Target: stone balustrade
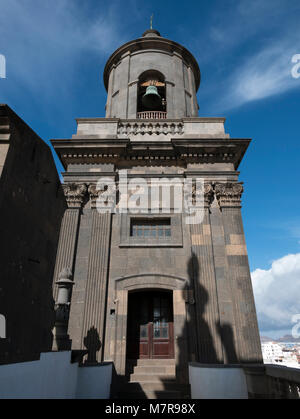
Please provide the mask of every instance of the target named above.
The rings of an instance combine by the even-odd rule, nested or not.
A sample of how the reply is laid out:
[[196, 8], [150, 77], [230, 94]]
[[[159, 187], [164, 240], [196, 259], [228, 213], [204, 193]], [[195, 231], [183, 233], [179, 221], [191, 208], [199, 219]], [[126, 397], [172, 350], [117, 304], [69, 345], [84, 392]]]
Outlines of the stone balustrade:
[[282, 366], [267, 364], [262, 366], [244, 366], [244, 370], [246, 378], [248, 390], [249, 398], [278, 399], [300, 399], [300, 369], [293, 368]]
[[160, 122], [150, 122], [129, 121], [121, 120], [118, 125], [118, 132], [117, 130], [118, 135], [146, 135], [144, 134], [153, 135], [183, 135], [184, 131], [184, 123], [180, 121]]
[[157, 111], [146, 111], [144, 112], [138, 112], [137, 114], [137, 118], [140, 119], [166, 119], [167, 117], [167, 112]]

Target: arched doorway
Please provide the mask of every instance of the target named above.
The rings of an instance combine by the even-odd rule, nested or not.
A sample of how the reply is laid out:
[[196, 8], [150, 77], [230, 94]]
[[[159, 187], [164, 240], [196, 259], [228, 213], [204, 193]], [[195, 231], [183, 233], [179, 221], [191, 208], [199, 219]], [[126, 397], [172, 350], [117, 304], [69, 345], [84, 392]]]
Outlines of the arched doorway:
[[153, 290], [143, 291], [130, 292], [128, 296], [127, 340], [127, 359], [161, 359], [174, 358], [174, 342], [173, 319], [173, 295], [172, 291]]

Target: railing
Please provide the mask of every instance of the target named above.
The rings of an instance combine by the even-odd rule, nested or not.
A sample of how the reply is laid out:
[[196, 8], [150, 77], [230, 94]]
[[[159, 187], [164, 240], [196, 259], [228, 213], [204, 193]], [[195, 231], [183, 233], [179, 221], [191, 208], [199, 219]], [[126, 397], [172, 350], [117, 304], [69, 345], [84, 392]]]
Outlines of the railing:
[[137, 118], [140, 119], [166, 119], [167, 117], [167, 112], [155, 111], [146, 111], [144, 112], [138, 112], [137, 114]]
[[258, 368], [254, 366], [245, 366], [244, 368], [248, 389], [249, 397], [252, 398], [285, 399], [300, 399], [300, 369], [291, 368], [287, 367], [267, 364]]
[[269, 393], [271, 398], [296, 399], [300, 399], [300, 369], [296, 369], [292, 368], [269, 365], [266, 368], [266, 373], [269, 383]]
[[126, 121], [120, 121], [118, 125], [118, 132], [117, 130], [118, 135], [146, 135], [144, 134], [153, 135], [183, 135], [184, 131], [184, 126], [183, 122], [179, 121], [157, 122], [151, 121], [147, 122], [139, 121], [130, 122]]

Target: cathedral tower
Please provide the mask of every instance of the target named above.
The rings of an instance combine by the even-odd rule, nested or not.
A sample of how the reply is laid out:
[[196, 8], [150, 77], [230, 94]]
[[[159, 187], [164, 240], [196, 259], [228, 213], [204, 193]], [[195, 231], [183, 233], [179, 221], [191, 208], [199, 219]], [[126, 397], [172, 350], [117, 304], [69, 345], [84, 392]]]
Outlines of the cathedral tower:
[[[188, 363], [194, 361], [206, 364], [229, 364], [262, 362], [258, 329], [241, 214], [241, 200], [243, 185], [239, 180], [238, 167], [249, 144], [250, 139], [232, 138], [224, 130], [225, 119], [198, 117], [197, 91], [200, 84], [200, 69], [193, 55], [179, 44], [162, 37], [158, 31], [150, 29], [143, 36], [120, 47], [108, 60], [104, 70], [104, 83], [107, 90], [106, 118], [82, 118], [77, 120], [77, 133], [67, 140], [52, 140], [53, 145], [65, 169], [64, 188], [68, 206], [62, 224], [54, 280], [55, 285], [67, 268], [72, 289], [70, 301], [66, 301], [66, 316], [59, 319], [59, 335], [56, 340], [57, 348], [62, 349], [71, 344], [73, 350], [87, 350], [86, 362], [113, 361], [119, 382], [128, 381], [127, 391], [138, 390], [149, 397], [161, 394], [180, 397], [188, 395]], [[184, 182], [191, 185], [191, 204], [202, 195], [202, 218], [200, 223], [187, 223], [185, 211], [178, 211], [174, 188]], [[119, 210], [120, 200], [129, 198], [136, 192], [129, 187], [137, 178], [149, 192], [141, 207], [142, 211]], [[168, 213], [163, 208], [161, 194], [151, 194], [156, 187], [162, 188], [171, 184], [171, 203]], [[202, 190], [197, 190], [195, 179], [202, 179]], [[54, 296], [57, 301], [58, 288], [54, 285]]]

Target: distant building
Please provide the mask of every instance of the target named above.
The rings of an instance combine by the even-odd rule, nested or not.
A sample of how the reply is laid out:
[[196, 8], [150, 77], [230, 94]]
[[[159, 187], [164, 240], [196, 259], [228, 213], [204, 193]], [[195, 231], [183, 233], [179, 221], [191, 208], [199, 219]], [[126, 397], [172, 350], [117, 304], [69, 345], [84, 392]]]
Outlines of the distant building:
[[279, 343], [271, 341], [262, 343], [262, 348], [263, 360], [265, 364], [274, 364], [291, 367], [292, 368], [300, 368], [300, 358], [298, 346], [297, 344], [286, 343], [284, 342]]
[[274, 342], [265, 342], [267, 343], [262, 343], [262, 351], [264, 363], [282, 362], [283, 358], [283, 354], [282, 347], [278, 344]]

